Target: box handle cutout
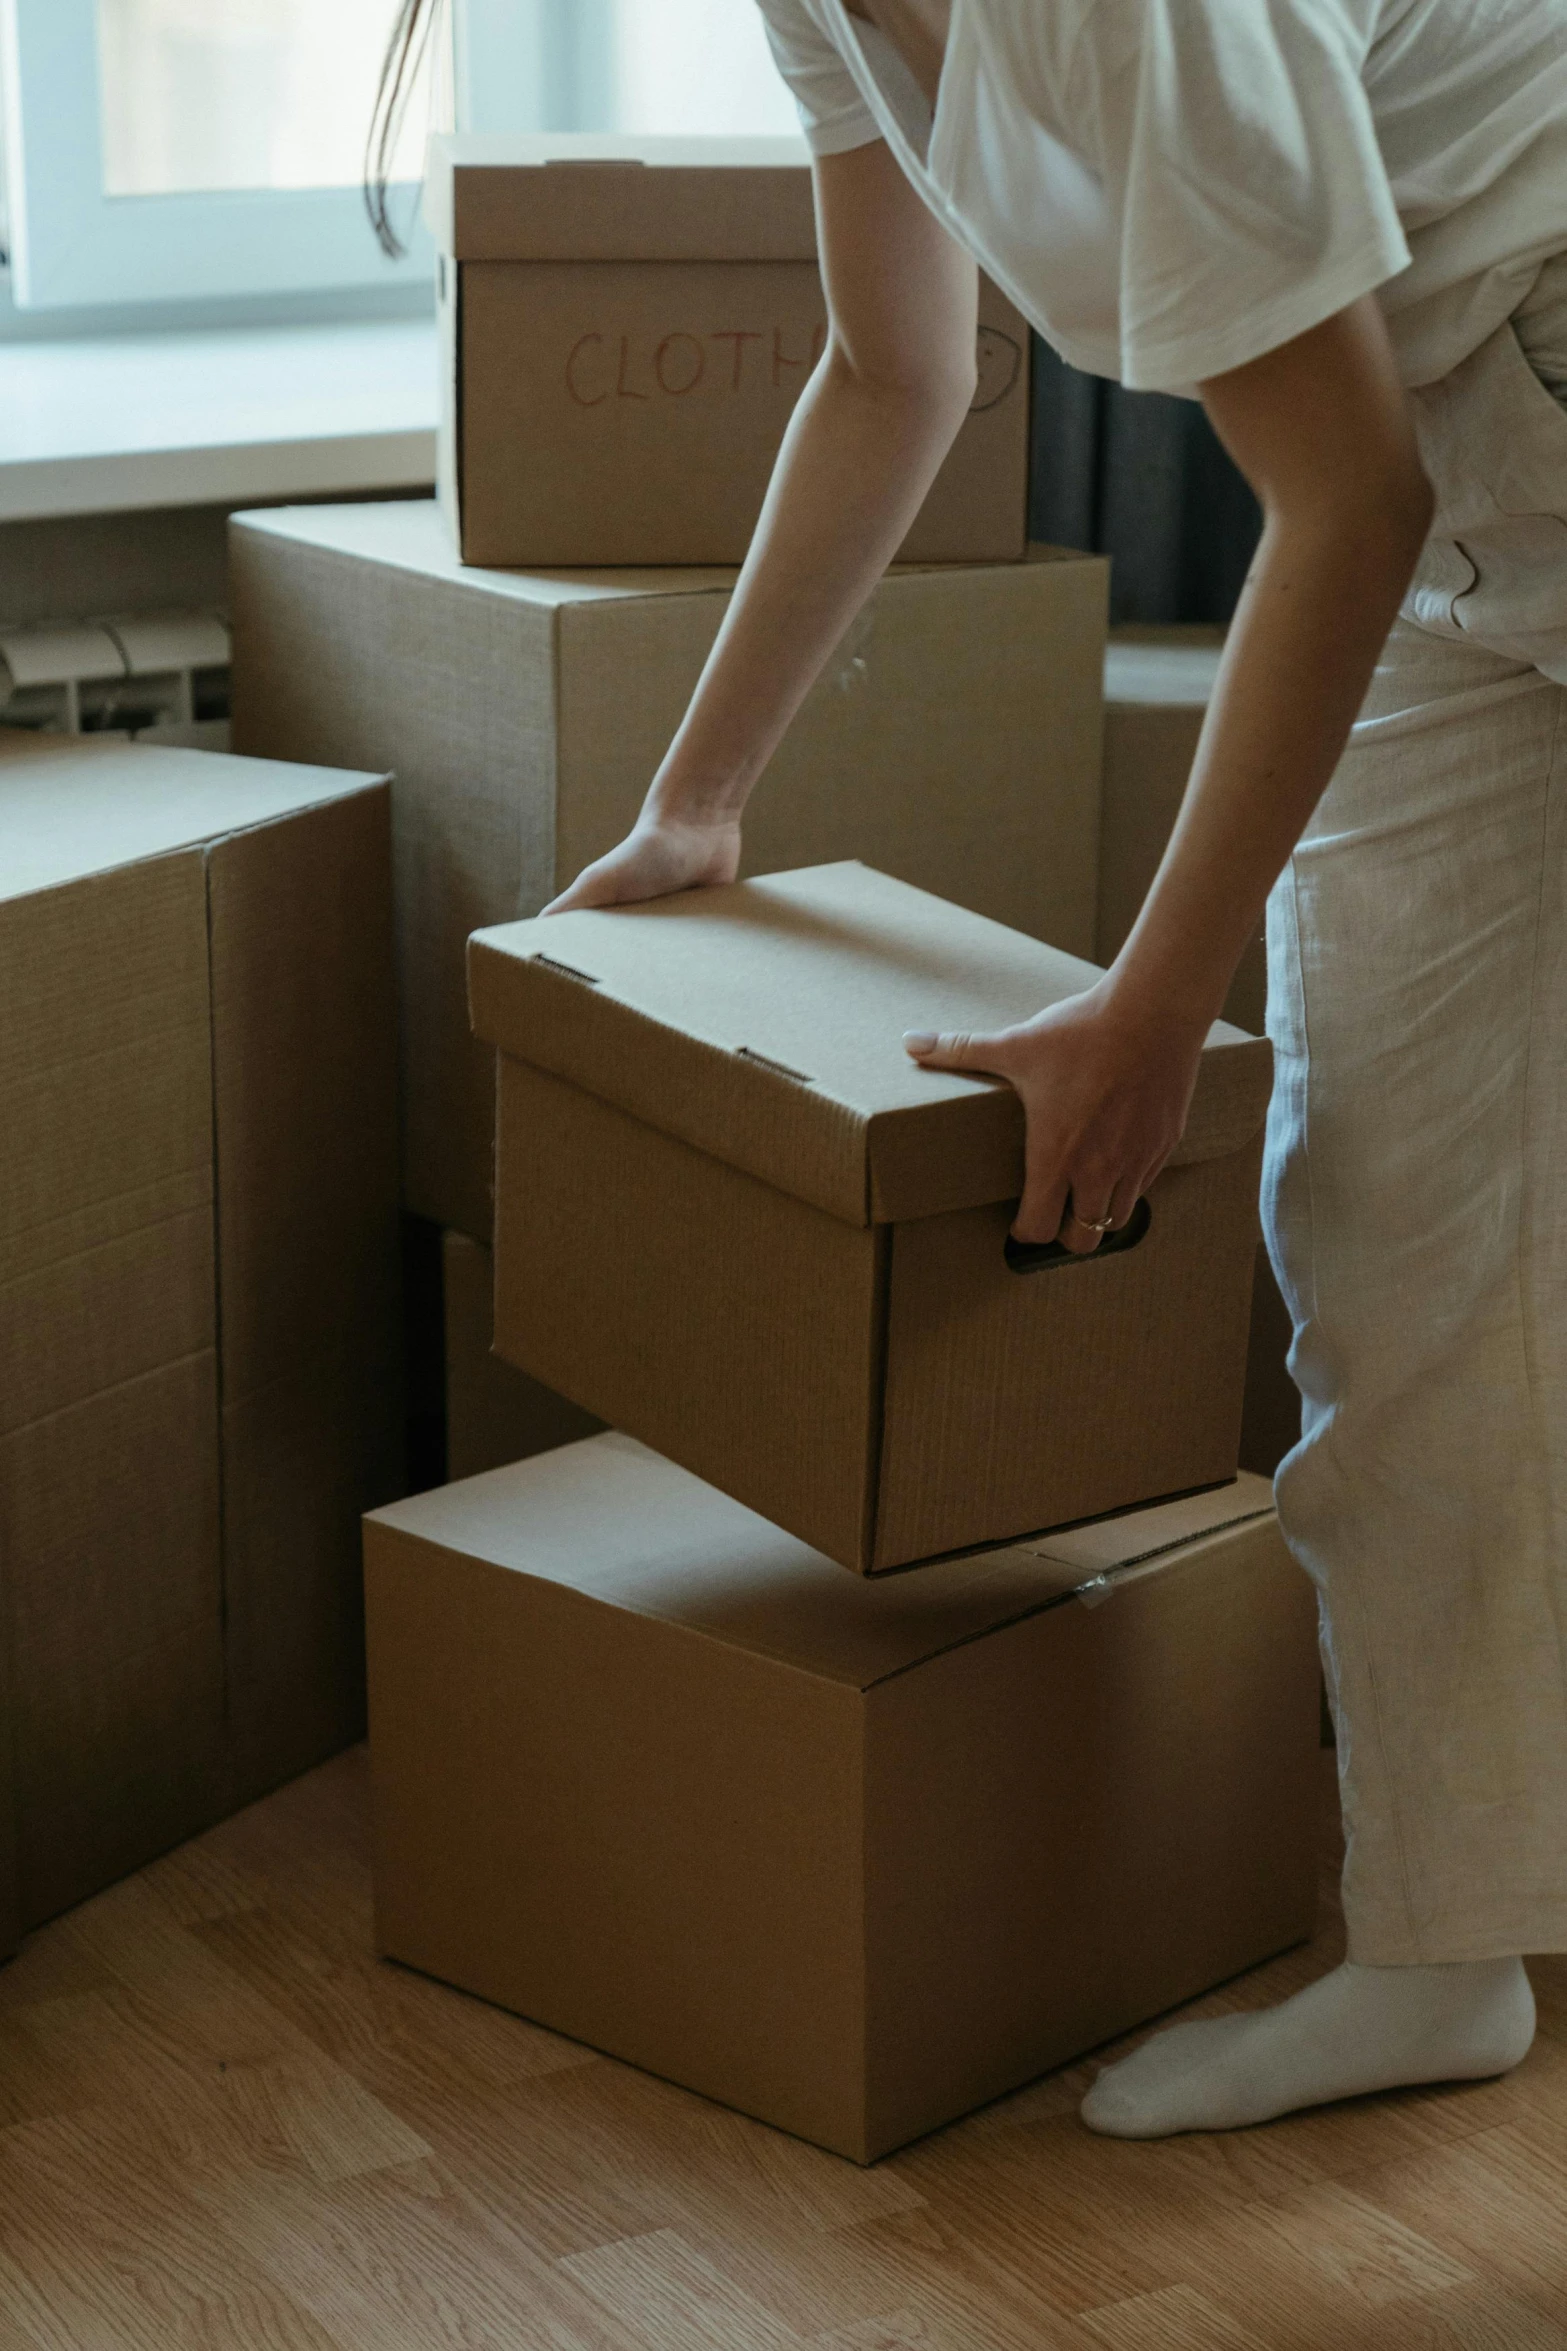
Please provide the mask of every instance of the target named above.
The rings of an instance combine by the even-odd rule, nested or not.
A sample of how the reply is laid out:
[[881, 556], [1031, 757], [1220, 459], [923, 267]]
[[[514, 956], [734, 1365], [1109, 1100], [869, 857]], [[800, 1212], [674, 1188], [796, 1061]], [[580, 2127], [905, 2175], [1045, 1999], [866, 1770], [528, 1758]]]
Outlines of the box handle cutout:
[[749, 1059], [774, 1072], [796, 1083], [809, 1086], [814, 1085], [814, 1078], [757, 1051], [747, 1046], [736, 1047], [737, 1056]]
[[1103, 1259], [1135, 1248], [1146, 1236], [1152, 1223], [1151, 1209], [1145, 1197], [1138, 1201], [1125, 1226], [1104, 1235], [1095, 1251], [1085, 1254], [1073, 1252], [1060, 1242], [1032, 1243], [1018, 1241], [1009, 1235], [1005, 1245], [1006, 1264], [1014, 1273], [1025, 1274], [1071, 1265], [1091, 1266]]
[[596, 976], [590, 975], [545, 954], [538, 953], [531, 959], [556, 973], [591, 987], [597, 987], [600, 983]]

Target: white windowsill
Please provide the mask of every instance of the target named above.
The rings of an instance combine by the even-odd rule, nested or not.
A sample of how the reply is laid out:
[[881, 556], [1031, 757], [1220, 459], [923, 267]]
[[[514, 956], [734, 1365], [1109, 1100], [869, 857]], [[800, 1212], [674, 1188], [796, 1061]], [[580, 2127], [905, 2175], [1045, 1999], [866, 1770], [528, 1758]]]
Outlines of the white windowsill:
[[0, 522], [174, 506], [236, 503], [428, 485], [434, 477], [437, 368], [434, 326], [423, 319], [102, 337], [0, 345]]

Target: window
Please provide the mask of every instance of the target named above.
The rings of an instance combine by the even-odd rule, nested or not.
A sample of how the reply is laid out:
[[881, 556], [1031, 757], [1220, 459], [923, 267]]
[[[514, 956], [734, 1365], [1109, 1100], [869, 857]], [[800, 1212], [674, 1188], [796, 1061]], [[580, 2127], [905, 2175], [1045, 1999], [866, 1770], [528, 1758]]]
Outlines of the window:
[[686, 131], [794, 131], [797, 119], [773, 67], [753, 0], [452, 0], [431, 46], [432, 72], [411, 107], [398, 159], [400, 217], [411, 224], [408, 256], [388, 262], [370, 234], [358, 187], [371, 98], [396, 0], [0, 0], [0, 77], [5, 105], [3, 142], [14, 300], [29, 310], [405, 286], [415, 300], [430, 278], [431, 252], [416, 219], [417, 176], [425, 129], [432, 118], [486, 131], [564, 128]]

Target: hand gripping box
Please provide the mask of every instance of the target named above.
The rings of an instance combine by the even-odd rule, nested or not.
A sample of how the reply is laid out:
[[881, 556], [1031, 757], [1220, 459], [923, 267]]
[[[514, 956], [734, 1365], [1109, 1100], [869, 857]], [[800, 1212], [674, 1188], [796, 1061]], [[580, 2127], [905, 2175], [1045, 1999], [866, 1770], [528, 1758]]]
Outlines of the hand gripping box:
[[1095, 968], [858, 865], [844, 863], [609, 912], [585, 911], [479, 933], [469, 945], [474, 1028], [500, 1051], [495, 1344], [500, 1354], [615, 1427], [629, 1431], [850, 1568], [872, 1572], [1228, 1479], [1236, 1470], [1269, 1047], [1220, 1025], [1208, 1043], [1184, 1141], [1118, 1251], [1017, 1271], [1006, 1242], [1022, 1179], [1023, 1117], [1015, 1094], [998, 1081], [920, 1071], [901, 1047], [908, 1028], [983, 1031], [1027, 1016], [1090, 983]]
[[1264, 1480], [876, 1583], [844, 1576], [832, 1563], [627, 1438], [607, 1434], [375, 1513], [365, 1529], [377, 1939], [383, 1953], [864, 2163], [1308, 1936], [1314, 1920], [1318, 1718], [1314, 1599], [1280, 1541]]
[[[737, 563], [743, 560], [792, 408], [826, 344], [826, 309], [819, 276], [810, 168], [799, 140], [644, 138], [567, 134], [525, 138], [438, 137], [431, 146], [425, 206], [438, 247], [444, 385], [438, 467], [441, 499], [465, 562], [518, 566]], [[1026, 545], [1030, 338], [1023, 318], [990, 282], [982, 280], [974, 404], [903, 546], [905, 560], [1016, 561]]]

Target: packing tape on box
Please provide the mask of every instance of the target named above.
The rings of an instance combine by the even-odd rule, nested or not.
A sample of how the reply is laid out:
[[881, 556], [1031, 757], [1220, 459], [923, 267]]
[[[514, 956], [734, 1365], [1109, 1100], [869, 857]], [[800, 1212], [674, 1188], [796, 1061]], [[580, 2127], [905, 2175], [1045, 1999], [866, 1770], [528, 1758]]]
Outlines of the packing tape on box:
[[1087, 1609], [1100, 1606], [1122, 1588], [1159, 1572], [1171, 1562], [1173, 1555], [1235, 1528], [1271, 1514], [1271, 1505], [1266, 1508], [1242, 1513], [1196, 1535], [1186, 1534], [1091, 1577], [1073, 1591], [1071, 1596]]

